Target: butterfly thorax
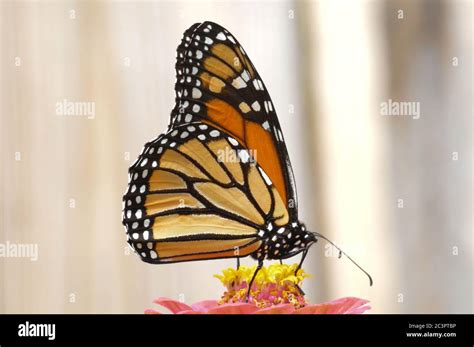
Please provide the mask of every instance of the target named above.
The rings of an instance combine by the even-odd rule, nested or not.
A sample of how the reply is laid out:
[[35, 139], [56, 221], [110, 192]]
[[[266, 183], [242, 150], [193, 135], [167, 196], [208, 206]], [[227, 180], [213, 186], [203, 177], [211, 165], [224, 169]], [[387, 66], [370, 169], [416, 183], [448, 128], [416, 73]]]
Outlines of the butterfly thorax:
[[257, 252], [252, 255], [255, 259], [268, 259], [275, 260], [288, 258], [301, 252], [308, 248], [312, 243], [316, 242], [314, 235], [305, 228], [304, 224], [297, 222], [289, 223], [283, 226], [278, 226], [270, 222], [266, 224], [266, 228], [259, 230], [258, 235], [262, 242], [262, 245]]

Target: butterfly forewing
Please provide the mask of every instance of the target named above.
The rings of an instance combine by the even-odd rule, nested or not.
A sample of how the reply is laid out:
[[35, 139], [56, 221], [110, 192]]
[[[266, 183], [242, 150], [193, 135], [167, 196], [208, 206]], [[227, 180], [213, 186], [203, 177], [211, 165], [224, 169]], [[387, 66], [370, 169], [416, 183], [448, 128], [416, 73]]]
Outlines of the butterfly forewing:
[[186, 31], [177, 52], [177, 81], [175, 86], [176, 104], [171, 116], [171, 127], [183, 124], [188, 124], [197, 120], [210, 124], [231, 135], [246, 148], [252, 151], [255, 159], [271, 180], [293, 219], [297, 219], [297, 200], [292, 169], [281, 129], [270, 97], [261, 78], [244, 50], [232, 34], [217, 24], [209, 22], [194, 25]]

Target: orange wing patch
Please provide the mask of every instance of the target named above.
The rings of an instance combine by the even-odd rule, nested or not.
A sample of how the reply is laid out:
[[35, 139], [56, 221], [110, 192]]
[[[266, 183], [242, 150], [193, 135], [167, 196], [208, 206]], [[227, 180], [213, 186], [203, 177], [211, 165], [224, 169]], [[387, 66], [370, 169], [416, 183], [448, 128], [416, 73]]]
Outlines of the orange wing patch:
[[[162, 259], [160, 259], [162, 263], [173, 262], [180, 262], [194, 260], [214, 259], [219, 258], [227, 258], [236, 257], [235, 250], [234, 248], [228, 250], [219, 252], [213, 252], [197, 254], [177, 255], [173, 257]], [[262, 243], [258, 241], [239, 248], [239, 256], [243, 257], [249, 255], [253, 253], [259, 249]], [[208, 241], [208, 246], [214, 246], [212, 245], [222, 242], [220, 241], [216, 241], [212, 242]]]
[[[244, 184], [244, 178], [242, 169], [239, 162], [238, 163], [237, 158], [234, 160], [226, 160], [222, 161], [225, 166], [229, 171], [236, 181], [240, 184]], [[223, 153], [231, 153], [231, 151], [234, 151], [236, 157], [237, 155], [226, 140], [219, 140], [208, 143], [208, 146], [218, 158]]]
[[[213, 205], [230, 212], [243, 217], [250, 221], [255, 222], [262, 225], [264, 222], [263, 218], [257, 210], [247, 198], [243, 191], [237, 188], [223, 188], [213, 183], [207, 182], [205, 183], [199, 183], [195, 184], [195, 188], [202, 196], [211, 201]], [[265, 191], [266, 187], [264, 187]]]
[[241, 60], [236, 54], [234, 50], [224, 44], [217, 44], [212, 47], [212, 53], [214, 54], [225, 62], [239, 72], [241, 72], [243, 68]]
[[174, 257], [185, 254], [207, 253], [211, 251], [216, 252], [234, 250], [234, 247], [241, 247], [255, 240], [252, 238], [244, 238], [246, 239], [230, 240], [211, 240], [181, 241], [159, 242], [156, 243], [155, 248], [160, 258]]
[[204, 208], [205, 206], [188, 193], [167, 193], [165, 194], [151, 194], [146, 197], [145, 207], [146, 209], [147, 215], [152, 215], [175, 209], [184, 208], [184, 207], [197, 209], [200, 208]]
[[247, 235], [252, 236], [256, 234], [255, 229], [245, 225], [236, 221], [230, 220], [217, 215], [200, 214], [188, 215], [173, 214], [155, 218], [152, 228], [154, 239], [159, 240], [174, 237], [183, 237], [192, 235], [207, 234], [224, 235], [243, 236]]
[[205, 59], [204, 64], [204, 68], [213, 74], [220, 77], [221, 79], [226, 80], [233, 77], [235, 74], [233, 70], [226, 64], [218, 59], [213, 57], [209, 57]]
[[256, 154], [256, 160], [268, 176], [276, 188], [285, 204], [287, 204], [286, 188], [280, 161], [276, 147], [270, 133], [260, 125], [249, 120], [244, 119], [238, 111], [228, 103], [218, 99], [214, 99], [206, 103], [209, 117], [213, 123], [234, 137], [246, 147]]
[[201, 166], [217, 180], [225, 184], [230, 183], [230, 179], [213, 156], [209, 151], [198, 139], [193, 139], [177, 148], [183, 153], [188, 155], [201, 164]]
[[208, 177], [198, 168], [190, 161], [178, 152], [172, 149], [167, 149], [162, 156], [160, 160], [160, 167], [180, 171], [184, 174], [190, 177], [194, 177], [204, 179], [208, 179]]
[[167, 171], [161, 170], [155, 170], [149, 180], [150, 191], [166, 190], [171, 189], [184, 189], [187, 187], [185, 182], [183, 179], [176, 175]]
[[286, 206], [287, 203], [287, 198], [284, 178], [278, 153], [273, 140], [269, 132], [268, 132], [259, 125], [248, 120], [245, 124], [245, 143], [248, 148], [256, 151], [257, 156], [256, 160], [268, 176], [279, 193]]
[[245, 121], [241, 115], [229, 104], [224, 101], [218, 99], [214, 99], [206, 103], [208, 115], [209, 118], [222, 129], [238, 139], [241, 143], [245, 143], [244, 141]]

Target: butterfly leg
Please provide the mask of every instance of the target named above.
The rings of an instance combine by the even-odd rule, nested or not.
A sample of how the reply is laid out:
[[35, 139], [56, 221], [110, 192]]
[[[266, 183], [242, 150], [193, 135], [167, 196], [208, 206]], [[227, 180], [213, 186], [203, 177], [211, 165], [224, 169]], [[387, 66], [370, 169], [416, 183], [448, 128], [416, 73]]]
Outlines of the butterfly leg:
[[236, 269], [238, 270], [240, 267], [240, 258], [238, 257], [236, 258], [237, 262]]
[[[295, 277], [300, 269], [303, 263], [307, 254], [308, 250], [309, 249], [305, 249], [303, 252], [302, 257], [298, 266], [295, 271]], [[304, 296], [305, 294], [305, 293], [297, 284], [296, 286], [298, 290], [299, 290], [301, 295]]]
[[283, 263], [282, 259], [279, 259], [280, 265], [284, 264]]
[[248, 303], [250, 296], [250, 291], [257, 274], [259, 271], [263, 266], [263, 260], [258, 260], [258, 264], [256, 269], [250, 282], [248, 287], [247, 296], [246, 294], [247, 300], [246, 300]]
[[307, 254], [308, 250], [309, 249], [305, 249], [302, 254], [302, 257], [298, 266], [295, 271], [295, 276], [297, 273], [301, 268]]

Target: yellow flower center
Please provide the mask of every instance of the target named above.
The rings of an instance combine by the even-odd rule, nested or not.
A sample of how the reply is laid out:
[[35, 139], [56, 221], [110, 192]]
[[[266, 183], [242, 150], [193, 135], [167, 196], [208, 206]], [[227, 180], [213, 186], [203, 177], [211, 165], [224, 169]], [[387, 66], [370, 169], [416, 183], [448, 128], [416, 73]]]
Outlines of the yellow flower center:
[[[268, 307], [280, 304], [293, 304], [297, 309], [306, 305], [307, 303], [300, 289], [300, 286], [305, 277], [309, 277], [302, 268], [297, 270], [298, 264], [289, 265], [285, 264], [273, 264], [266, 267], [262, 267], [255, 278], [248, 297], [248, 302], [253, 303], [260, 308]], [[218, 278], [227, 289], [224, 293], [219, 302], [219, 304], [241, 302], [247, 302], [247, 298], [248, 286], [256, 270], [256, 266], [250, 267], [240, 265], [239, 269], [229, 268], [222, 271], [222, 275], [213, 275]]]

